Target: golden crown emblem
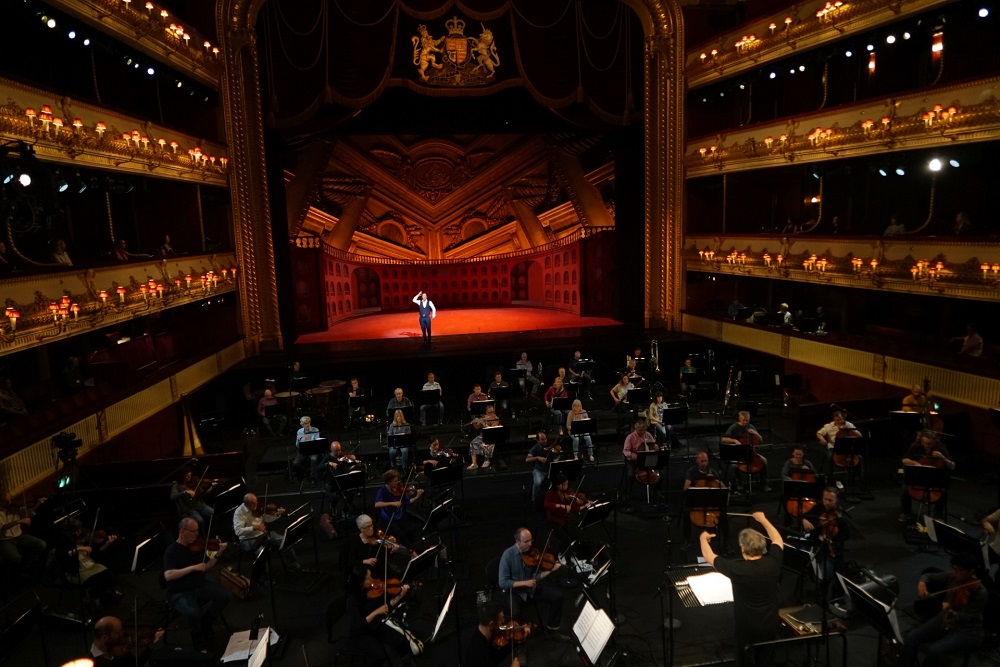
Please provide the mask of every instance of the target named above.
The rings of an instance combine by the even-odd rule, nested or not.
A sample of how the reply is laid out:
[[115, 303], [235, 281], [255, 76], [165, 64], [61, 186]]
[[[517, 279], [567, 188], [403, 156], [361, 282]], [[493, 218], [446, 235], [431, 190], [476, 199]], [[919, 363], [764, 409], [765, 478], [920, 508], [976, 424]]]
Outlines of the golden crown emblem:
[[465, 21], [460, 19], [456, 16], [452, 16], [454, 17], [444, 23], [450, 35], [464, 35], [464, 30], [466, 25]]

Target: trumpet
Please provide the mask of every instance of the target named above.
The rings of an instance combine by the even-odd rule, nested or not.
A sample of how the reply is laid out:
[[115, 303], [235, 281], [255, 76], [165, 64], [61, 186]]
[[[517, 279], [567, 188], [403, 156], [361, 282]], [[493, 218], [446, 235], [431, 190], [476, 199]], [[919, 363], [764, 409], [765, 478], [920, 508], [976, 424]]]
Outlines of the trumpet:
[[651, 342], [650, 358], [654, 367], [654, 372], [660, 373], [660, 370], [658, 362], [658, 342], [655, 338]]

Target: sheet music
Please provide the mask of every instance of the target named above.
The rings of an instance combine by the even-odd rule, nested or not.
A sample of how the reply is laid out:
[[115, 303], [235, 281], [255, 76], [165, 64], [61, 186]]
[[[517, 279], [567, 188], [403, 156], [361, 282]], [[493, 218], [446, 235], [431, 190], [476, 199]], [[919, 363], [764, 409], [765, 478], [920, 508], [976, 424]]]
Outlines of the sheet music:
[[248, 662], [248, 667], [263, 667], [267, 658], [268, 652], [267, 648], [270, 640], [270, 628], [264, 628], [260, 634], [260, 639], [257, 641], [256, 646]]
[[690, 588], [702, 606], [719, 603], [733, 602], [733, 593], [731, 579], [718, 572], [710, 572], [705, 574], [688, 577], [687, 583]]
[[134, 553], [131, 569], [132, 574], [137, 572], [137, 568], [139, 556], [141, 549], [153, 539], [148, 537], [147, 539], [138, 544], [135, 548]]
[[576, 638], [591, 664], [597, 664], [601, 654], [606, 646], [614, 629], [614, 625], [607, 613], [600, 609], [595, 608], [588, 600], [584, 605], [578, 618], [574, 624], [573, 631]]
[[[249, 640], [250, 630], [233, 633], [230, 638], [220, 662], [226, 662], [243, 661], [248, 660], [253, 650], [261, 640]], [[278, 634], [274, 629], [266, 628], [260, 628], [259, 637], [268, 637], [270, 646], [275, 646], [279, 640]]]

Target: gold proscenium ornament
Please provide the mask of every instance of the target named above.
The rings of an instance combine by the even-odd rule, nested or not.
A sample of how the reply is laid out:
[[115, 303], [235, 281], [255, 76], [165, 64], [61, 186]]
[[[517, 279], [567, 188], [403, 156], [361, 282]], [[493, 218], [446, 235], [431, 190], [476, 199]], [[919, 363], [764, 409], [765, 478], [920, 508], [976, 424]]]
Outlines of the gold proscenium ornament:
[[421, 81], [436, 86], [461, 87], [485, 85], [495, 78], [496, 68], [501, 65], [492, 31], [481, 23], [481, 31], [478, 37], [469, 37], [465, 35], [466, 22], [454, 16], [444, 23], [448, 34], [440, 38], [432, 36], [424, 24], [418, 26], [418, 35], [411, 36], [413, 51], [413, 64]]

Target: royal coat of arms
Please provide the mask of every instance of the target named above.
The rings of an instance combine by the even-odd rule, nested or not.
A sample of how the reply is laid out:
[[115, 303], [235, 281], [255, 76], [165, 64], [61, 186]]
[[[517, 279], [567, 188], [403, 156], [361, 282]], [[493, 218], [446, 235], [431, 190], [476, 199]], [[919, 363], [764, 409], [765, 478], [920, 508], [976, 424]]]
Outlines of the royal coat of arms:
[[425, 25], [418, 25], [418, 34], [411, 37], [413, 49], [413, 61], [421, 81], [432, 85], [445, 86], [472, 86], [485, 84], [495, 77], [495, 72], [500, 63], [492, 31], [481, 23], [482, 31], [478, 37], [469, 37], [465, 35], [466, 22], [456, 16], [444, 23], [448, 33], [442, 37], [433, 37]]

